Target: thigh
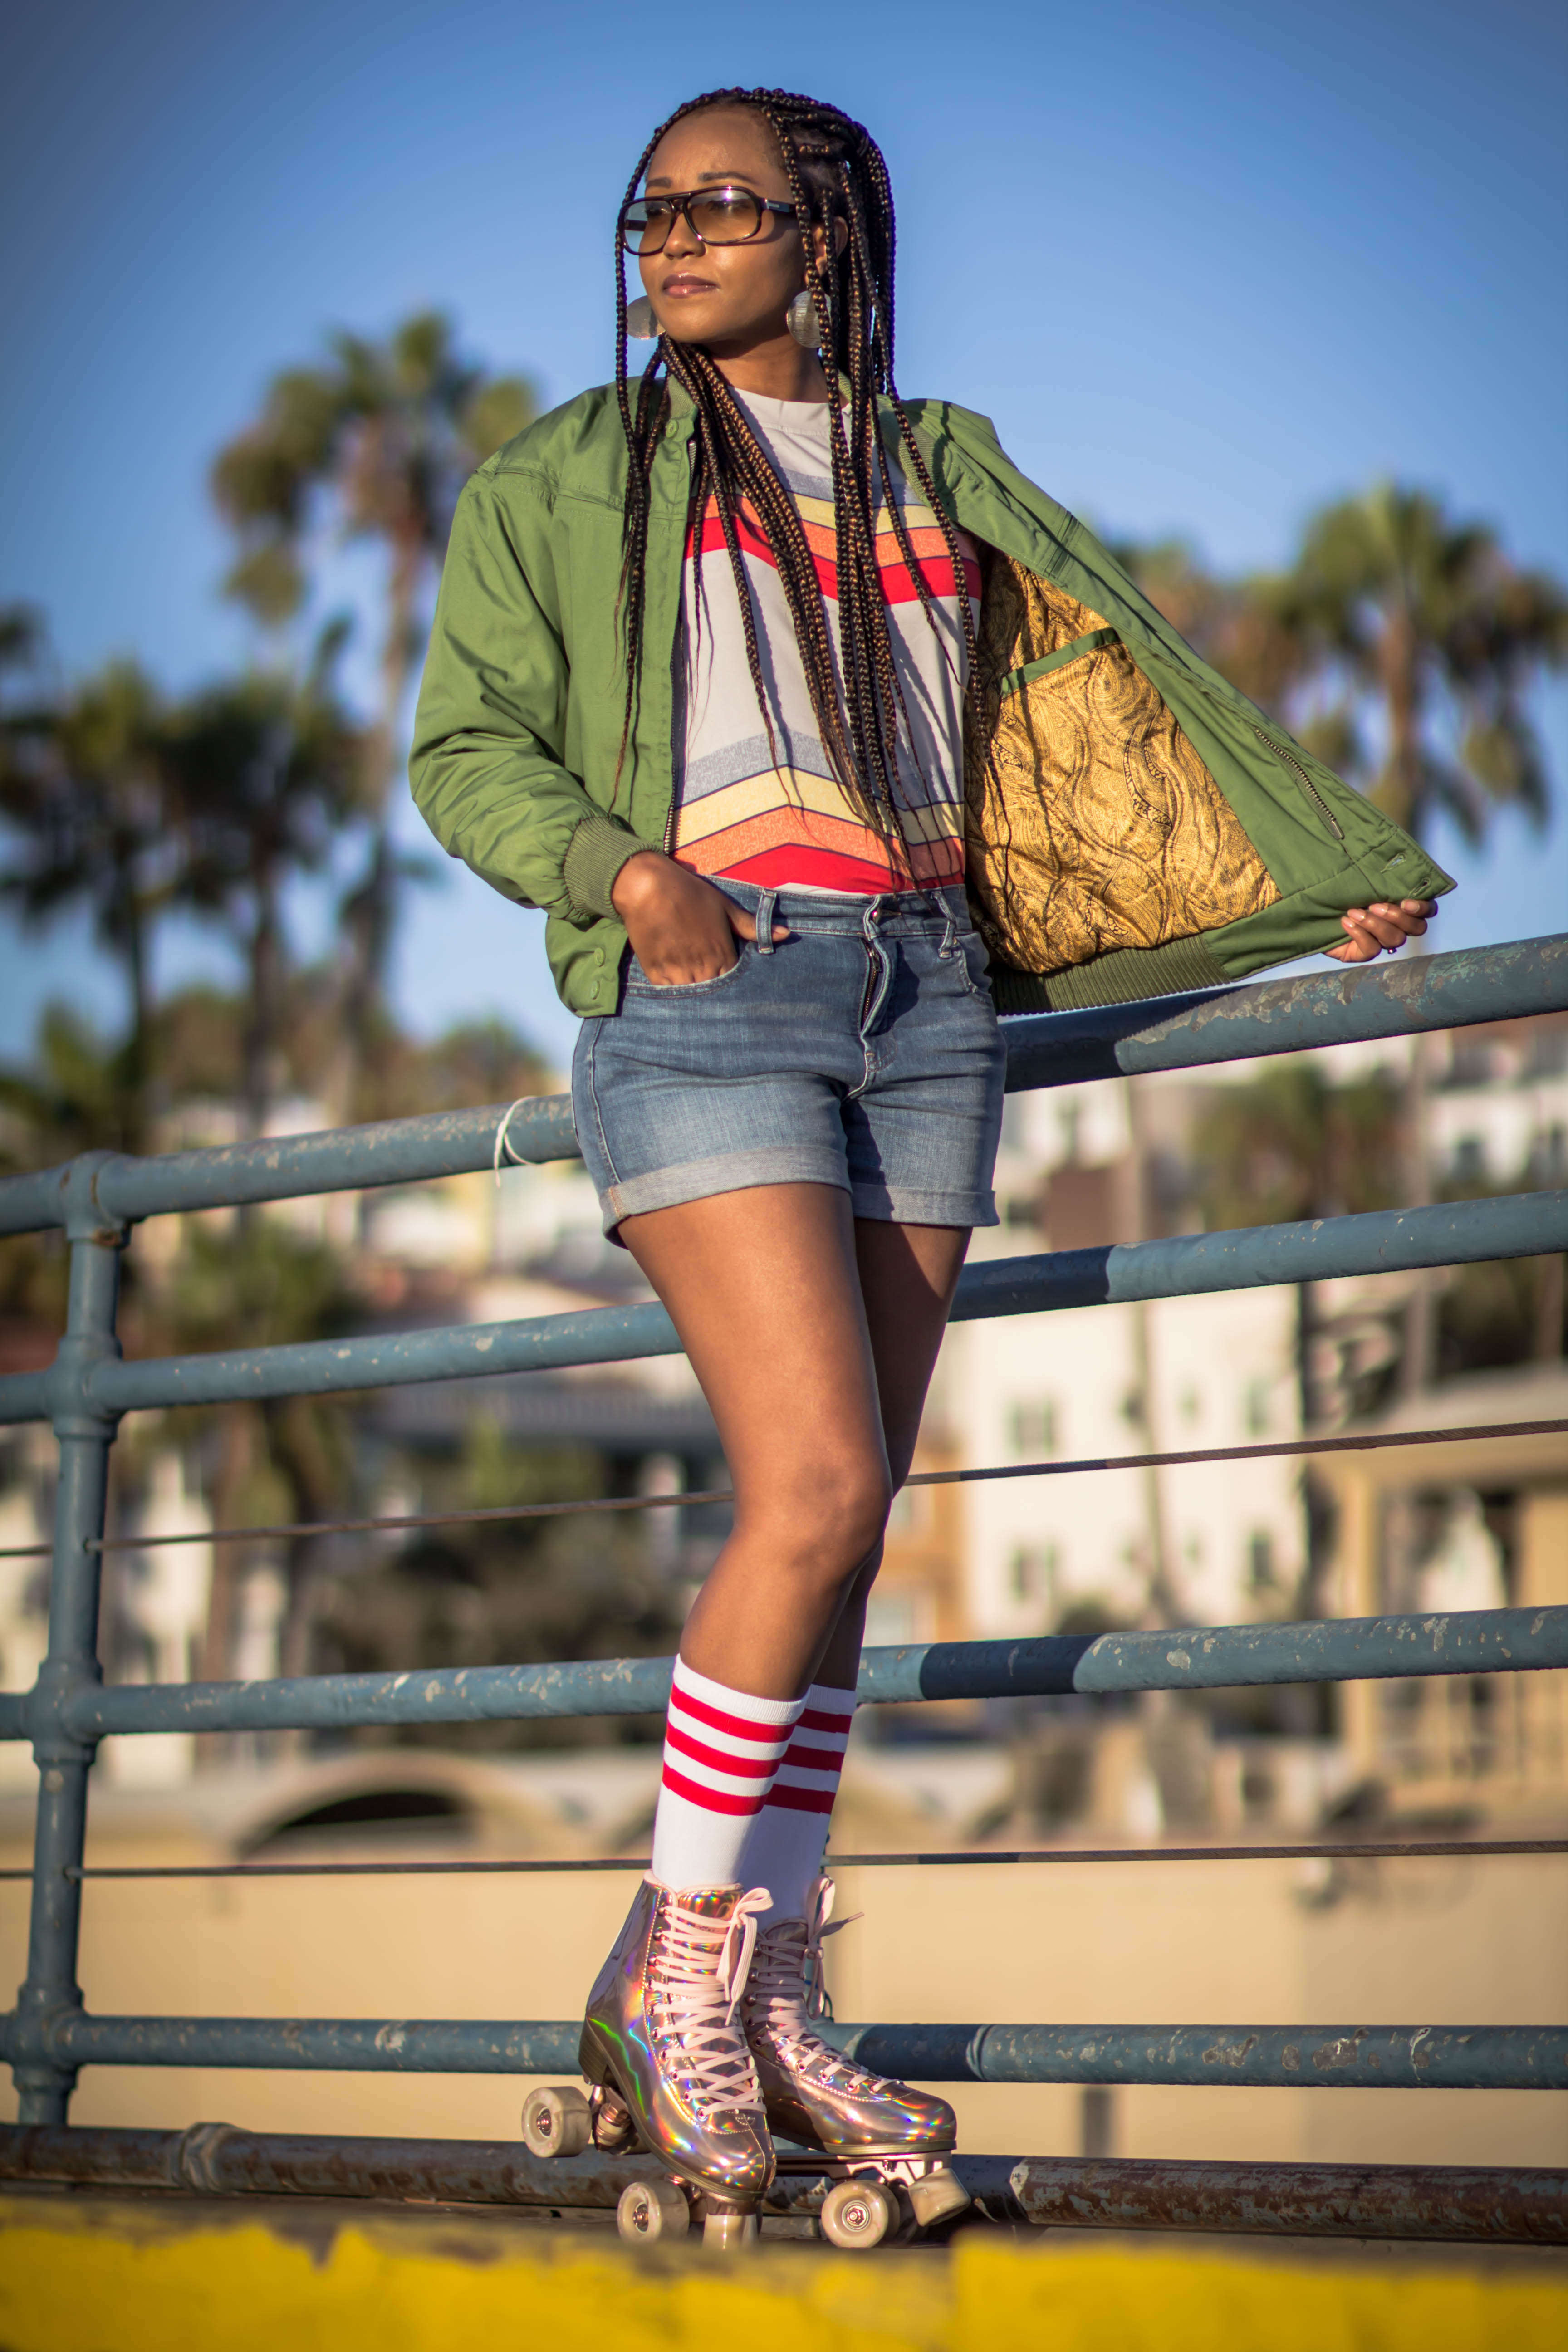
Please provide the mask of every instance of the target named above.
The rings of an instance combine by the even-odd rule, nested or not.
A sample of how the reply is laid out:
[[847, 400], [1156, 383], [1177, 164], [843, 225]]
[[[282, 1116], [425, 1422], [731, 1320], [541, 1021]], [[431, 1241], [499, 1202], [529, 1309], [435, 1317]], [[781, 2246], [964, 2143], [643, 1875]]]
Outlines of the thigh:
[[907, 1475], [918, 1437], [921, 1414], [970, 1237], [969, 1228], [909, 1225], [859, 1218], [855, 1224], [855, 1240], [858, 1278], [878, 1386], [879, 1408], [893, 1485], [900, 1485]]
[[753, 1186], [623, 1219], [619, 1234], [668, 1308], [715, 1418], [736, 1490], [738, 1521], [763, 1494], [816, 1486], [826, 1472], [850, 1459], [869, 1463], [883, 1482], [887, 1475], [876, 1358], [861, 1294], [855, 1229], [847, 1192], [830, 1184], [808, 1182]]

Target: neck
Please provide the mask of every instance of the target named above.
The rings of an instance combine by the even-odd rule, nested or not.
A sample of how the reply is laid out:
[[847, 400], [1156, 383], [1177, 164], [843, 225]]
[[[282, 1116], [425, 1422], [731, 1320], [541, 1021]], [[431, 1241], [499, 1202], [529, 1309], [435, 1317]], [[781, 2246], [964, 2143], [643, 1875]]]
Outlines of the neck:
[[826, 404], [829, 398], [828, 383], [816, 354], [804, 348], [785, 331], [742, 349], [716, 342], [708, 346], [712, 362], [735, 391], [771, 399]]

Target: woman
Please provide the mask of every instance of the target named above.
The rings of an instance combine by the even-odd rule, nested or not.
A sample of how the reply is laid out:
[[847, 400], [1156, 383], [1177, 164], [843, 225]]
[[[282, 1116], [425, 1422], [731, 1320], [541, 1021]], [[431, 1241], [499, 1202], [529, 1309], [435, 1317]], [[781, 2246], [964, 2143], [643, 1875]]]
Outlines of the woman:
[[[717, 1420], [736, 1493], [734, 1529], [689, 1615], [675, 1671], [650, 1873], [588, 2001], [582, 2060], [611, 2131], [622, 2116], [710, 2203], [753, 2210], [772, 2175], [773, 2131], [825, 2152], [935, 2159], [954, 2142], [948, 2105], [844, 2063], [810, 2029], [808, 1985], [830, 1898], [820, 1869], [854, 1696], [865, 1607], [973, 1225], [996, 1222], [990, 1188], [1005, 1076], [996, 1012], [1113, 1001], [1221, 982], [1317, 947], [1358, 963], [1421, 932], [1447, 877], [1193, 656], [1084, 529], [1012, 469], [985, 420], [941, 402], [900, 401], [893, 380], [893, 206], [880, 151], [835, 108], [774, 91], [724, 91], [686, 105], [649, 141], [621, 209], [619, 243], [641, 270], [641, 316], [617, 277], [617, 379], [542, 419], [479, 470], [458, 509], [421, 699], [412, 771], [417, 803], [444, 845], [519, 903], [542, 906], [557, 987], [584, 1021], [573, 1076], [577, 1132], [605, 1218], [668, 1307]], [[627, 324], [658, 341], [634, 398], [625, 365]]]

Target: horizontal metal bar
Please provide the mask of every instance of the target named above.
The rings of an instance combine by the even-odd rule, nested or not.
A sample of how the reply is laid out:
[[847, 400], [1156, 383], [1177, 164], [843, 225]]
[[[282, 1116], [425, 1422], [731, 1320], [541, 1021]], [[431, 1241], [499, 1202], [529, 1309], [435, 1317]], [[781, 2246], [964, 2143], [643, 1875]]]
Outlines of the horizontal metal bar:
[[[824, 2023], [824, 2035], [867, 2067], [914, 2081], [1267, 2087], [1568, 2089], [1568, 2027], [1183, 2026]], [[470, 2074], [575, 2074], [581, 2020], [551, 2021], [102, 2017], [59, 2011], [24, 2029], [14, 2011], [0, 2021], [0, 2058], [73, 2065], [101, 2064]]]
[[1402, 958], [1394, 962], [1067, 1013], [1005, 1020], [1009, 1091], [1268, 1056], [1348, 1042], [1365, 1042], [1562, 1010], [1568, 1002], [1568, 933], [1475, 950]]
[[[1541, 2168], [1247, 2164], [1016, 2158], [960, 2152], [952, 2161], [964, 2186], [992, 2217], [1059, 2227], [1244, 2231], [1275, 2235], [1344, 2236], [1552, 2244], [1568, 2242], [1568, 2172]], [[0, 2180], [218, 2196], [272, 2195], [610, 2210], [627, 2184], [657, 2175], [651, 2156], [535, 2158], [516, 2143], [250, 2133], [216, 2122], [174, 2132], [117, 2128], [0, 2127]], [[768, 2213], [812, 2211], [828, 2186], [823, 2176], [791, 2172], [778, 2176], [763, 2205]]]
[[[1184, 1068], [1534, 1014], [1568, 1006], [1568, 934], [1365, 968], [1005, 1022], [1010, 1092], [1147, 1071]], [[490, 1105], [462, 1111], [143, 1160], [118, 1154], [103, 1165], [96, 1196], [110, 1220], [437, 1179], [491, 1166], [505, 1105]], [[568, 1097], [532, 1097], [512, 1110], [507, 1144], [519, 1160], [542, 1161], [576, 1156]], [[0, 1235], [63, 1223], [65, 1166], [0, 1181]]]
[[1214, 2086], [1496, 2089], [1568, 2089], [1568, 2027], [925, 2025], [891, 2024], [822, 2028], [839, 2047], [874, 2071], [913, 2081]]
[[[1017, 1697], [1162, 1689], [1213, 1688], [1568, 1668], [1568, 1605], [1459, 1613], [879, 1647], [863, 1652], [858, 1689], [863, 1703], [903, 1703], [962, 1697]], [[79, 1685], [63, 1705], [62, 1726], [73, 1738], [169, 1731], [253, 1731], [659, 1713], [667, 1704], [672, 1660], [647, 1658], [181, 1685]], [[0, 1695], [0, 1739], [33, 1737], [32, 1694]]]
[[[1153, 1241], [1130, 1245], [1034, 1255], [971, 1265], [962, 1276], [952, 1319], [959, 1321], [1537, 1255], [1568, 1249], [1568, 1189]], [[676, 1332], [664, 1307], [654, 1303], [525, 1319], [142, 1361], [100, 1359], [86, 1381], [91, 1405], [106, 1412], [301, 1394], [339, 1392], [428, 1381], [620, 1361], [680, 1352]], [[47, 1374], [0, 1378], [0, 1423], [37, 1418], [47, 1409]]]
[[1022, 2218], [1037, 2225], [1062, 2228], [1189, 2231], [1285, 2235], [1561, 2245], [1568, 2242], [1568, 2171], [1546, 2169], [1289, 2164], [1024, 2158], [1011, 2169], [1008, 2187]]
[[658, 2171], [649, 2156], [610, 2157], [595, 2151], [574, 2158], [535, 2158], [520, 2144], [248, 2133], [222, 2123], [199, 2123], [183, 2131], [0, 2126], [0, 2179], [218, 2195], [287, 2195], [612, 2210], [624, 2188]]
[[[504, 1117], [508, 1154], [518, 1161], [542, 1162], [577, 1157], [569, 1096], [531, 1097], [512, 1108], [498, 1105], [142, 1159], [115, 1154], [101, 1166], [93, 1190], [107, 1222], [134, 1222], [146, 1216], [433, 1180], [490, 1167]], [[63, 1223], [68, 1164], [0, 1182], [0, 1235]]]
[[[1295, 1458], [1568, 1433], [1568, 1417], [1408, 1431], [1374, 1431], [1238, 1445], [979, 1466], [950, 1471], [914, 1473], [903, 1482], [909, 1488], [1257, 1460]], [[104, 1553], [241, 1541], [295, 1539], [342, 1533], [396, 1531], [462, 1525], [511, 1523], [538, 1517], [702, 1506], [734, 1501], [733, 1489], [722, 1488], [474, 1508], [427, 1514], [365, 1517], [335, 1520], [255, 1525], [166, 1533], [143, 1533], [87, 1543], [87, 1550]], [[0, 1559], [50, 1557], [53, 1544], [0, 1547]]]
[[[1140, 1864], [1151, 1862], [1207, 1862], [1463, 1858], [1568, 1855], [1568, 1839], [1467, 1839], [1391, 1841], [1344, 1838], [1304, 1843], [1103, 1848], [963, 1849], [831, 1855], [834, 1868], [985, 1867], [1041, 1864]], [[440, 1860], [395, 1860], [68, 1867], [63, 1874], [73, 1881], [268, 1880], [312, 1877], [546, 1874], [646, 1872], [647, 1856]], [[3, 1868], [0, 1882], [31, 1881], [30, 1868]]]

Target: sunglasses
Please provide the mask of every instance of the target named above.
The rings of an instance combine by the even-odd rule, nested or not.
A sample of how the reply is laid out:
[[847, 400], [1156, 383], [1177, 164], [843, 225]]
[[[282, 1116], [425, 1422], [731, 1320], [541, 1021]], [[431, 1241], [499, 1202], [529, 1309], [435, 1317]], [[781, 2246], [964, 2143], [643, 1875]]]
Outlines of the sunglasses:
[[626, 205], [620, 218], [620, 236], [625, 251], [637, 256], [655, 255], [662, 251], [677, 219], [684, 220], [689, 232], [703, 246], [734, 245], [754, 239], [762, 232], [768, 213], [795, 218], [795, 205], [763, 198], [742, 186], [721, 186], [683, 194], [636, 199]]

